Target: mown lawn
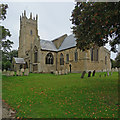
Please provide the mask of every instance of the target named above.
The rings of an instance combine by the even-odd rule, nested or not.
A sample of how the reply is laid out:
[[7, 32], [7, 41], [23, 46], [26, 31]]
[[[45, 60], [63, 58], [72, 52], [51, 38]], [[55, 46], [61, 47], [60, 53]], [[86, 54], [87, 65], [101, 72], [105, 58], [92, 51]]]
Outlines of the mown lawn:
[[91, 77], [89, 78], [88, 79], [87, 74], [84, 79], [80, 79], [81, 74], [72, 74], [66, 75], [56, 76], [52, 74], [31, 74], [28, 76], [19, 76], [9, 77], [3, 76], [2, 85], [2, 94], [3, 100], [10, 105], [10, 107], [16, 110], [17, 112], [16, 117], [29, 118], [117, 118], [118, 116], [118, 73], [114, 72], [112, 76], [108, 76], [104, 77], [103, 73], [102, 73], [102, 77], [98, 77], [101, 73], [97, 73], [95, 77]]

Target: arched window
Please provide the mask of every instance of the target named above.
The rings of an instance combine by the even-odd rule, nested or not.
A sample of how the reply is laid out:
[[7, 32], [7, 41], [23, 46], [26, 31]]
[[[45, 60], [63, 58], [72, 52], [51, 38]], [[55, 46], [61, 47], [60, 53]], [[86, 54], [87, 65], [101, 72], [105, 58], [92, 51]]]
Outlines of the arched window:
[[60, 65], [64, 65], [64, 57], [62, 53], [60, 55]]
[[70, 62], [69, 61], [69, 54], [66, 54], [66, 63]]
[[34, 62], [37, 63], [38, 59], [38, 51], [36, 46], [35, 45], [34, 52]]
[[75, 61], [78, 61], [78, 53], [76, 49], [75, 54]]
[[91, 61], [93, 61], [93, 47], [91, 50]]
[[48, 53], [46, 57], [46, 64], [53, 64], [53, 57], [52, 53]]
[[107, 65], [107, 56], [105, 56], [105, 65]]
[[91, 48], [91, 61], [98, 61], [98, 51], [99, 53], [98, 49], [99, 48]]

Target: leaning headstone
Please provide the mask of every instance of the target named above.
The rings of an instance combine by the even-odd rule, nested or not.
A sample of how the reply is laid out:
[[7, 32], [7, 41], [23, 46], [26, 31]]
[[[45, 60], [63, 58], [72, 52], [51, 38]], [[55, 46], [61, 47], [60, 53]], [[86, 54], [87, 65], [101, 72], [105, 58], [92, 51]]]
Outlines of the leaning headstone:
[[13, 71], [10, 71], [10, 76], [13, 76]]
[[7, 71], [6, 74], [6, 76], [10, 76], [10, 71]]
[[109, 71], [107, 71], [107, 76], [109, 76]]
[[91, 77], [91, 71], [88, 72], [88, 77]]
[[26, 76], [30, 75], [29, 74], [29, 70], [27, 69], [25, 69], [24, 74]]
[[82, 78], [84, 78], [86, 71], [83, 71], [81, 77]]
[[66, 68], [65, 73], [66, 74], [68, 74], [68, 70]]
[[106, 74], [104, 74], [104, 77], [106, 77]]
[[4, 75], [8, 74], [6, 73], [8, 72], [4, 69], [2, 73]]
[[61, 72], [62, 76], [63, 75], [65, 74], [63, 69]]
[[59, 75], [61, 75], [61, 71], [59, 71]]
[[112, 68], [112, 72], [116, 71], [114, 70], [116, 69]]
[[55, 71], [55, 75], [58, 75], [58, 71]]
[[20, 72], [20, 76], [23, 76], [23, 72], [21, 70]]
[[16, 76], [20, 76], [20, 71], [18, 70], [17, 69]]
[[116, 72], [118, 72], [118, 68], [116, 66], [115, 71]]
[[94, 69], [92, 76], [95, 76], [95, 71]]
[[22, 67], [21, 72], [24, 72], [24, 68], [23, 69]]

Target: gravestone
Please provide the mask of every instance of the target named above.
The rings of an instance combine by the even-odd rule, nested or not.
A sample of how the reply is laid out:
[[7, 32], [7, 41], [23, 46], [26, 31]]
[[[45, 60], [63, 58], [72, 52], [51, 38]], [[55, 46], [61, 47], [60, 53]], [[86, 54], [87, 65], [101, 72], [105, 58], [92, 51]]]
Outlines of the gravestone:
[[10, 76], [14, 76], [14, 71], [10, 71]]
[[29, 70], [27, 69], [25, 69], [24, 74], [26, 76], [30, 75], [29, 74]]
[[23, 69], [22, 67], [21, 72], [24, 72], [24, 68]]
[[20, 71], [18, 70], [17, 69], [16, 76], [20, 76]]
[[86, 71], [83, 71], [81, 77], [82, 78], [84, 78]]
[[20, 76], [23, 76], [23, 72], [21, 70], [20, 72]]
[[92, 76], [95, 76], [95, 71], [94, 69]]
[[61, 71], [59, 71], [59, 75], [61, 75]]
[[68, 74], [68, 70], [66, 68], [65, 73], [66, 74]]
[[6, 74], [6, 76], [10, 76], [10, 71], [7, 71]]
[[118, 72], [118, 68], [116, 66], [115, 71], [116, 72]]
[[60, 74], [64, 75], [64, 73], [65, 75], [64, 70], [60, 71], [63, 73]]
[[4, 75], [8, 74], [6, 73], [8, 72], [4, 69], [2, 73]]
[[55, 75], [58, 75], [58, 71], [55, 71]]
[[91, 71], [88, 72], [88, 77], [91, 77]]
[[112, 68], [112, 72], [116, 71], [114, 70], [116, 69]]

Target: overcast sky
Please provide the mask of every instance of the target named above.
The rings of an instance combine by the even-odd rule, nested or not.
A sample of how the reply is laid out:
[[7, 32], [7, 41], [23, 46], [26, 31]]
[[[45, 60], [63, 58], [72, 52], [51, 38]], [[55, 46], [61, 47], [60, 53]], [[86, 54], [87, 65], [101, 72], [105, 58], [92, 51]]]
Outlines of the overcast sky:
[[[5, 27], [9, 29], [12, 35], [10, 39], [14, 42], [13, 49], [18, 49], [19, 43], [19, 38], [20, 20], [20, 15], [22, 15], [23, 11], [26, 10], [27, 15], [28, 19], [31, 11], [33, 14], [33, 18], [37, 13], [38, 15], [38, 33], [41, 39], [50, 40], [52, 40], [64, 34], [68, 34], [68, 35], [72, 34], [72, 28], [71, 30], [72, 24], [70, 20], [71, 16], [72, 9], [73, 11], [75, 4], [75, 2], [38, 2], [27, 2], [29, 3], [21, 2], [5, 2], [8, 3], [9, 7], [7, 11], [7, 19], [1, 23], [5, 26]], [[111, 52], [111, 57], [113, 60], [116, 56], [116, 54], [112, 53]], [[110, 50], [110, 49], [109, 45], [105, 46]]]

